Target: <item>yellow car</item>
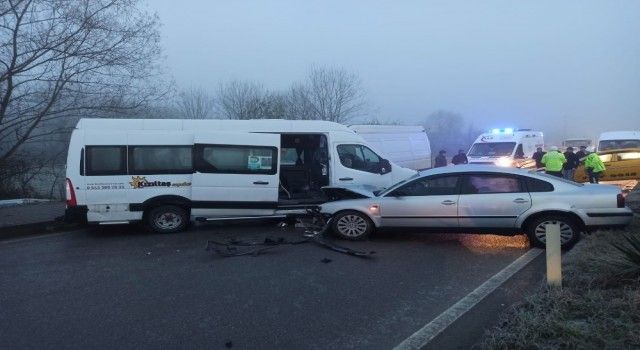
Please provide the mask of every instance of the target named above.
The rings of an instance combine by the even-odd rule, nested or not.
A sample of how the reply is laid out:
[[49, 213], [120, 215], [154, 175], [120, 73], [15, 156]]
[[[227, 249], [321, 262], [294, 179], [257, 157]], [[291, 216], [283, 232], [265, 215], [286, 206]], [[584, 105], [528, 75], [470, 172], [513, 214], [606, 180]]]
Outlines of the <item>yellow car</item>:
[[[606, 169], [600, 178], [600, 182], [614, 182], [618, 183], [630, 181], [636, 181], [640, 180], [640, 148], [632, 149], [617, 149], [598, 152], [598, 155], [605, 165]], [[588, 177], [583, 164], [581, 164], [576, 171], [574, 181], [579, 182], [589, 182]]]

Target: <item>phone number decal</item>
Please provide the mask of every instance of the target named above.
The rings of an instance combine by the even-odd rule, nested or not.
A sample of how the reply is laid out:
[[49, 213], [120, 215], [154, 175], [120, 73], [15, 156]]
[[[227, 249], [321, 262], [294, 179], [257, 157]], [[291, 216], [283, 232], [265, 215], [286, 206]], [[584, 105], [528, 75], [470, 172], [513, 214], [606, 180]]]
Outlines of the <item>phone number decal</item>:
[[93, 183], [91, 184], [87, 184], [87, 190], [114, 190], [125, 189], [125, 184], [123, 183]]

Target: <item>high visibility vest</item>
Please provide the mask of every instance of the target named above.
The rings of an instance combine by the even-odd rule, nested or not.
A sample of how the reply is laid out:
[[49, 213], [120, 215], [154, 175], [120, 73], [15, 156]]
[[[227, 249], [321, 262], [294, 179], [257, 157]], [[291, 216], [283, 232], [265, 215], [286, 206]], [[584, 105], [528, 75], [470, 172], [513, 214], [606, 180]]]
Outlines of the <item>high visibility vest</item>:
[[561, 153], [557, 151], [552, 151], [547, 153], [543, 156], [541, 161], [544, 165], [547, 171], [551, 171], [558, 172], [562, 170], [563, 164], [567, 162], [565, 156]]
[[598, 173], [606, 170], [606, 168], [604, 164], [600, 158], [597, 153], [591, 153], [586, 157], [585, 162], [585, 168], [592, 170], [594, 172]]

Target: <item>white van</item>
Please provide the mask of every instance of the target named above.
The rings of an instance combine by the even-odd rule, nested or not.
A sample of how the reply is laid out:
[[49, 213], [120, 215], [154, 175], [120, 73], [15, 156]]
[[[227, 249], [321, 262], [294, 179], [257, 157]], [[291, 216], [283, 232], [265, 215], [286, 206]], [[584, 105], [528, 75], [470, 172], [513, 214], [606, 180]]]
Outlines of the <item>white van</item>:
[[340, 124], [321, 121], [253, 120], [102, 119], [81, 119], [72, 133], [67, 157], [67, 218], [85, 220], [92, 223], [125, 223], [142, 220], [152, 229], [159, 232], [176, 232], [184, 229], [191, 219], [202, 221], [223, 218], [235, 218], [281, 216], [326, 201], [320, 188], [332, 185], [366, 185], [384, 188], [413, 175], [415, 171], [398, 166], [388, 161], [352, 130]]
[[604, 151], [618, 149], [627, 149], [640, 148], [640, 131], [612, 131], [608, 132], [604, 132], [600, 135], [597, 146], [597, 151]]
[[348, 127], [360, 135], [370, 144], [389, 157], [389, 159], [400, 166], [416, 170], [424, 170], [432, 167], [431, 160], [431, 150], [429, 140], [423, 126], [385, 125], [351, 125]]
[[518, 164], [522, 164], [531, 159], [537, 148], [544, 146], [543, 133], [539, 131], [533, 131], [529, 129], [523, 129], [515, 130], [508, 128], [504, 129], [494, 129], [489, 133], [482, 133], [476, 140], [471, 147], [467, 155], [470, 164], [492, 164], [500, 166], [514, 166]]

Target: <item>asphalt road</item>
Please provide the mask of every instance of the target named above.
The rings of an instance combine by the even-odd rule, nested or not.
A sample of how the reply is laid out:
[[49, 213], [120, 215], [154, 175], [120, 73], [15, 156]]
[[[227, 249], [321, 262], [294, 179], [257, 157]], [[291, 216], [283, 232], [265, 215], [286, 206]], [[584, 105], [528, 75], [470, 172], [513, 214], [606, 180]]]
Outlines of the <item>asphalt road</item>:
[[0, 349], [203, 348], [213, 349], [318, 348], [351, 348], [388, 349], [398, 344], [526, 251], [522, 238], [498, 238], [488, 236], [385, 233], [363, 242], [338, 242], [356, 249], [377, 251], [373, 259], [363, 259], [345, 255], [310, 244], [278, 247], [262, 255], [225, 258], [204, 249], [207, 239], [239, 238], [261, 240], [268, 236], [300, 239], [300, 232], [292, 228], [280, 228], [271, 222], [248, 225], [226, 224], [207, 225], [183, 234], [161, 235], [144, 233], [137, 226], [98, 227], [60, 234], [0, 242]]

